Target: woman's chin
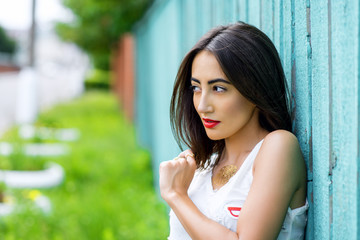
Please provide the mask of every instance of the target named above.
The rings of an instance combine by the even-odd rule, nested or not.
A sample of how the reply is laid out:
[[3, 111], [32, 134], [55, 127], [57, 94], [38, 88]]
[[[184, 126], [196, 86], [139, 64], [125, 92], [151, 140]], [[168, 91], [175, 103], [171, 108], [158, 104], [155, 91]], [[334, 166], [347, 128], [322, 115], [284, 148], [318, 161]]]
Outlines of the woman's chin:
[[211, 134], [207, 133], [208, 138], [214, 141], [221, 140], [225, 138], [222, 136], [217, 135], [215, 134]]

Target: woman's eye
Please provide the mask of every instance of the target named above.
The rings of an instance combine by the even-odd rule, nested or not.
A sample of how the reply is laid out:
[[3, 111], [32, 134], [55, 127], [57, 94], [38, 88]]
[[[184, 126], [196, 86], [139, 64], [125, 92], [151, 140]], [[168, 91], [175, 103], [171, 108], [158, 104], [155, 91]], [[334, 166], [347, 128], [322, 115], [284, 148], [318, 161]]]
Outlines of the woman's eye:
[[192, 85], [191, 87], [190, 85], [190, 89], [194, 92], [199, 92], [201, 90], [199, 86]]
[[226, 88], [218, 86], [214, 86], [213, 89], [215, 92], [225, 92], [226, 90]]

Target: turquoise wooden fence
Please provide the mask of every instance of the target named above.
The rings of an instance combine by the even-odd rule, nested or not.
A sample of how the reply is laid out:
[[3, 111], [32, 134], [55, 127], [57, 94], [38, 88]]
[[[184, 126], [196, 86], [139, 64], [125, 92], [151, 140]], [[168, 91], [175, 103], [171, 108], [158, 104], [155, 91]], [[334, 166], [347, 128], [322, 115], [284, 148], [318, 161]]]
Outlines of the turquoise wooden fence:
[[309, 212], [309, 223], [307, 229], [307, 239], [360, 239], [359, 138], [359, 32], [359, 0], [353, 0], [222, 0], [157, 0], [145, 16], [134, 29], [136, 40], [136, 121], [139, 141], [151, 150], [156, 183], [158, 178], [158, 166], [160, 162], [175, 157], [179, 150], [172, 136], [169, 121], [169, 102], [177, 69], [183, 56], [199, 38], [203, 34], [213, 26], [242, 20], [260, 28], [272, 39], [280, 54], [292, 95], [292, 110], [294, 114], [294, 128], [307, 163], [308, 171], [308, 198], [311, 206]]

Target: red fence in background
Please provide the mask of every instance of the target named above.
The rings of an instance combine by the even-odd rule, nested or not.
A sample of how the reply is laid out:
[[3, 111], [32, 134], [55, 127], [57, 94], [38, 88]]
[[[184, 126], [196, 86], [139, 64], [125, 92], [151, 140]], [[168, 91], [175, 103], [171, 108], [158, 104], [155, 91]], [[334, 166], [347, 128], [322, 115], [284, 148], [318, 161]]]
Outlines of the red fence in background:
[[17, 66], [7, 65], [0, 65], [0, 73], [9, 72], [17, 72], [21, 69]]
[[126, 34], [122, 36], [119, 42], [118, 47], [113, 53], [112, 66], [113, 73], [112, 80], [112, 87], [114, 91], [118, 97], [120, 104], [129, 120], [134, 120], [134, 100], [135, 87], [134, 64], [134, 40], [132, 34]]

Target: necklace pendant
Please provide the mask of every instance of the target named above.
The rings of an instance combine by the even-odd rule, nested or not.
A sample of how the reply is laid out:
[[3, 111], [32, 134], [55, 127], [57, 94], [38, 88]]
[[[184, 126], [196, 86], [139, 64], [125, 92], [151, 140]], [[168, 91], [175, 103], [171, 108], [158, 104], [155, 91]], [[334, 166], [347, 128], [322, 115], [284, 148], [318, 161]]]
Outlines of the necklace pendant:
[[234, 176], [238, 169], [237, 166], [233, 165], [227, 165], [223, 167], [222, 167], [219, 171], [213, 178], [213, 186], [216, 190], [219, 186], [219, 188], [226, 184], [231, 178], [232, 177]]

